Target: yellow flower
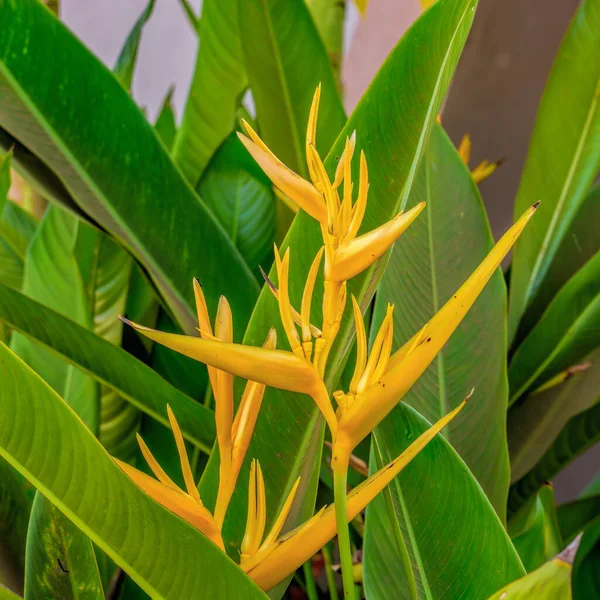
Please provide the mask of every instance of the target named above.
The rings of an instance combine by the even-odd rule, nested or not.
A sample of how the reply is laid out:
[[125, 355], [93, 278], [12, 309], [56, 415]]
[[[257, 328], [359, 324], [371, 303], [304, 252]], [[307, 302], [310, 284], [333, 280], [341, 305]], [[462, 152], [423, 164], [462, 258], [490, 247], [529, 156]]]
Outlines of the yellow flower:
[[[473, 179], [476, 184], [479, 184], [493, 174], [502, 163], [502, 160], [491, 162], [487, 160], [484, 160], [472, 170], [471, 174]], [[469, 165], [472, 147], [471, 139], [469, 134], [465, 134], [462, 139], [458, 149], [458, 152], [465, 165]]]

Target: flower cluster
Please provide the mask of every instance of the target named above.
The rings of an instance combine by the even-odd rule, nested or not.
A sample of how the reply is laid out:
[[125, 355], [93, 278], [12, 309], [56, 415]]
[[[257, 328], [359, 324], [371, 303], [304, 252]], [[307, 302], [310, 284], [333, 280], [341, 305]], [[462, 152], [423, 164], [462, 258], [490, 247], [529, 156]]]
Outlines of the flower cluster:
[[[157, 480], [119, 462], [127, 474], [153, 498], [192, 524], [223, 549], [221, 530], [259, 412], [265, 386], [307, 394], [312, 398], [328, 424], [332, 440], [332, 466], [336, 483], [334, 507], [325, 508], [297, 529], [281, 535], [300, 483], [297, 480], [270, 532], [265, 537], [266, 509], [265, 487], [259, 461], [251, 461], [246, 532], [241, 543], [240, 565], [265, 591], [271, 588], [297, 568], [337, 533], [341, 538], [347, 525], [464, 406], [464, 402], [418, 438], [403, 454], [346, 496], [346, 475], [353, 448], [379, 424], [427, 368], [450, 337], [535, 211], [535, 206], [528, 210], [500, 241], [445, 306], [405, 344], [392, 354], [393, 306], [389, 307], [369, 353], [360, 299], [350, 297], [356, 330], [357, 352], [355, 370], [348, 390], [327, 390], [324, 371], [347, 304], [347, 281], [366, 270], [391, 247], [423, 210], [423, 202], [369, 232], [359, 235], [366, 211], [369, 186], [367, 161], [364, 152], [360, 153], [358, 189], [355, 196], [351, 166], [357, 143], [355, 133], [348, 137], [332, 181], [316, 149], [317, 115], [321, 88], [316, 90], [308, 121], [306, 151], [310, 182], [290, 170], [275, 156], [248, 124], [244, 123], [248, 135], [239, 138], [279, 191], [320, 224], [323, 242], [308, 272], [299, 311], [292, 306], [288, 291], [293, 247], [282, 254], [275, 248], [276, 285], [266, 278], [278, 301], [281, 320], [291, 351], [276, 348], [276, 333], [271, 329], [262, 348], [233, 343], [232, 315], [225, 297], [220, 299], [213, 331], [200, 284], [194, 282], [200, 337], [171, 334], [130, 323], [140, 333], [165, 346], [207, 364], [215, 401], [215, 414], [220, 465], [218, 494], [214, 514], [204, 507], [194, 481], [180, 430], [170, 409], [169, 416], [177, 444], [187, 491], [179, 489], [159, 466], [141, 439], [141, 448]], [[310, 321], [315, 284], [319, 276], [323, 276], [322, 321], [319, 328]], [[234, 415], [233, 375], [248, 380], [237, 411]], [[340, 545], [344, 575], [344, 557], [350, 551]]]

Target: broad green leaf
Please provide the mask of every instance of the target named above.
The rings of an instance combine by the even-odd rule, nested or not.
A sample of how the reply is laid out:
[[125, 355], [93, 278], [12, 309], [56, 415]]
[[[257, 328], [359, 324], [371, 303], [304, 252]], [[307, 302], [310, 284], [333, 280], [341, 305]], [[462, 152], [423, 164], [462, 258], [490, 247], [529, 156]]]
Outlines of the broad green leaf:
[[320, 36], [326, 49], [336, 80], [339, 84], [344, 48], [344, 35], [346, 8], [345, 4], [334, 0], [306, 0], [306, 4], [314, 21]]
[[[520, 560], [491, 504], [463, 461], [442, 436], [437, 436], [394, 480], [389, 487], [393, 510], [389, 510], [384, 496], [378, 496], [367, 508], [363, 565], [366, 597], [373, 599], [425, 598], [438, 600], [456, 598], [486, 598], [498, 588], [525, 574]], [[375, 431], [371, 448], [370, 471], [375, 471], [399, 454], [430, 425], [414, 409], [400, 403]]]
[[184, 436], [191, 442], [206, 452], [210, 452], [215, 436], [214, 414], [172, 386], [145, 364], [126, 352], [72, 321], [0, 283], [0, 319], [15, 329], [50, 348], [57, 354], [91, 376], [99, 382], [110, 387], [137, 407], [165, 425], [169, 424], [165, 405], [170, 404], [176, 414]]
[[226, 230], [251, 269], [257, 274], [259, 264], [268, 269], [272, 261], [273, 244], [275, 240], [275, 201], [270, 182], [243, 146], [235, 133], [228, 137], [209, 164], [198, 186], [198, 190], [207, 205]]
[[[147, 269], [179, 323], [188, 331], [194, 331], [196, 321], [193, 306], [192, 278], [194, 274], [208, 283], [207, 298], [210, 307], [216, 307], [220, 294], [228, 294], [237, 323], [246, 323], [258, 291], [256, 281], [223, 230], [185, 180], [141, 112], [116, 79], [53, 15], [36, 0], [0, 3], [0, 49], [0, 125], [26, 146], [66, 184], [82, 210], [120, 240]], [[55, 57], [53, 69], [44, 68], [49, 55]], [[90, 120], [89, 107], [93, 101], [94, 113]], [[47, 89], [55, 89], [56, 93], [48, 94]]]
[[491, 600], [529, 600], [534, 598], [538, 600], [571, 600], [571, 591], [570, 586], [572, 569], [570, 564], [557, 557], [526, 576], [504, 587], [488, 599]]
[[327, 53], [304, 0], [246, 0], [239, 4], [240, 35], [249, 83], [256, 106], [258, 122], [262, 138], [275, 154], [291, 169], [304, 176], [308, 175], [305, 152], [305, 135], [309, 112], [314, 92], [319, 82], [322, 87], [317, 137], [317, 149], [325, 157], [347, 121]]
[[[527, 572], [535, 570], [560, 552], [562, 548], [562, 540], [557, 519], [553, 490], [551, 484], [544, 484], [536, 495], [532, 497], [526, 505], [522, 507], [509, 524], [508, 531], [515, 547]], [[520, 527], [515, 531], [516, 522], [525, 520], [524, 526]]]
[[[67, 404], [15, 355], [4, 346], [0, 346], [0, 407], [3, 417], [0, 423], [0, 454], [27, 478], [80, 529], [143, 588], [153, 598], [265, 598], [260, 591], [223, 553], [198, 531], [150, 499], [123, 473]], [[32, 423], [31, 415], [37, 415]]]
[[536, 324], [552, 300], [571, 277], [578, 270], [600, 250], [600, 238], [597, 234], [597, 224], [600, 220], [600, 185], [596, 185], [586, 197], [579, 208], [554, 257], [536, 295], [523, 316], [515, 342], [520, 343]]
[[510, 486], [508, 502], [508, 509], [509, 515], [514, 514], [546, 481], [550, 481], [565, 467], [576, 458], [600, 440], [600, 396], [597, 396], [596, 403], [589, 409], [571, 418], [553, 443], [543, 455], [534, 467], [519, 480]]
[[[25, 561], [26, 539], [32, 500], [33, 496], [28, 489], [29, 485], [4, 459], [0, 459], [0, 550], [5, 567], [9, 567], [21, 586], [25, 570]], [[2, 577], [2, 582], [7, 583], [6, 579]]]
[[515, 482], [531, 470], [546, 451], [550, 447], [570, 418], [590, 408], [596, 402], [600, 388], [600, 348], [584, 359], [584, 365], [592, 365], [586, 370], [572, 375], [565, 382], [540, 392], [529, 395], [511, 407], [508, 413], [507, 426], [509, 449], [511, 461], [511, 480]]
[[[80, 225], [76, 242], [75, 254], [85, 287], [86, 298], [90, 315], [90, 329], [99, 336], [118, 346], [121, 345], [123, 325], [118, 317], [125, 312], [126, 302], [132, 265], [131, 257], [108, 236], [90, 227]], [[135, 435], [139, 427], [140, 411], [107, 385], [100, 385], [100, 407], [98, 437], [109, 453], [128, 462], [136, 452], [138, 447]]]
[[579, 497], [587, 497], [593, 495], [600, 494], [600, 471], [598, 471], [593, 479], [588, 484], [581, 493]]
[[21, 600], [21, 597], [14, 593], [3, 585], [4, 584], [0, 584], [0, 600]]
[[[394, 304], [394, 347], [399, 347], [415, 334], [438, 311], [475, 269], [494, 245], [481, 198], [469, 172], [441, 127], [435, 127], [407, 205], [408, 209], [422, 201], [427, 202], [424, 212], [396, 243], [376, 297], [373, 333], [377, 332], [389, 303]], [[460, 455], [483, 488], [499, 516], [504, 521], [509, 480], [509, 465], [505, 426], [507, 399], [505, 324], [506, 294], [502, 275], [498, 272], [489, 283], [437, 358], [405, 396], [403, 400], [431, 422], [435, 422], [454, 408], [475, 388], [474, 397], [456, 419], [445, 428], [443, 435]]]
[[[471, 24], [476, 3], [472, 0], [440, 0], [436, 7], [421, 17], [408, 31], [390, 55], [352, 116], [326, 159], [326, 168], [333, 174], [347, 136], [357, 130], [357, 155], [364, 149], [369, 164], [370, 194], [364, 222], [364, 231], [370, 230], [395, 216], [406, 204], [422, 154]], [[323, 421], [310, 397], [267, 389], [247, 457], [260, 459], [265, 478], [268, 524], [272, 521], [297, 477], [302, 477], [295, 504], [287, 522], [290, 527], [311, 515], [317, 486], [323, 435]], [[290, 292], [293, 303], [298, 306], [311, 263], [322, 243], [319, 227], [308, 215], [300, 213], [295, 219], [282, 248], [291, 247]], [[281, 348], [286, 344], [277, 304], [270, 291], [264, 287], [245, 336], [245, 342], [252, 345], [262, 344], [270, 327], [277, 326]], [[226, 542], [239, 543], [243, 535], [247, 505], [247, 469], [243, 469], [226, 519], [224, 534]], [[337, 340], [330, 354], [326, 383], [332, 389], [352, 341], [354, 332], [351, 307], [347, 307]], [[369, 303], [379, 280], [385, 260], [349, 282], [348, 295], [353, 292], [364, 308]], [[201, 483], [201, 493], [209, 507], [214, 500], [217, 458], [214, 452]], [[322, 283], [318, 282], [313, 301], [312, 323], [320, 323]], [[378, 118], [386, 110], [386, 119]]]
[[0, 158], [0, 216], [3, 212], [4, 208], [7, 199], [8, 193], [11, 183], [11, 178], [10, 173], [12, 161], [12, 151], [9, 151], [6, 155]]
[[21, 289], [23, 280], [24, 262], [23, 257], [19, 256], [11, 246], [0, 233], [0, 279], [4, 284], [16, 289]]
[[217, 149], [233, 129], [236, 110], [242, 93], [248, 84], [242, 59], [241, 44], [238, 26], [238, 4], [238, 0], [204, 0], [202, 4], [202, 12], [199, 23], [199, 48], [190, 91], [183, 117], [173, 148], [173, 157], [192, 186], [196, 186], [207, 164]]
[[517, 349], [512, 358], [508, 369], [510, 392], [509, 404], [513, 404], [528, 390], [534, 390], [556, 375], [581, 361], [600, 344], [600, 250], [569, 280], [550, 304], [539, 322]]
[[99, 600], [105, 598], [91, 541], [49, 501], [38, 492], [32, 508], [31, 522], [28, 533], [27, 544], [25, 595], [25, 600], [40, 600], [44, 598], [59, 598], [63, 600], [76, 600], [80, 599]]
[[[91, 317], [80, 271], [74, 253], [76, 240], [80, 223], [76, 217], [58, 206], [50, 206], [38, 228], [26, 255], [23, 289], [24, 294], [87, 328], [91, 327]], [[97, 431], [99, 415], [99, 399], [97, 386], [93, 380], [47, 349], [42, 347], [19, 333], [14, 333], [11, 343], [12, 349], [74, 407], [92, 431]]]
[[172, 149], [177, 132], [175, 117], [172, 105], [172, 96], [174, 89], [171, 87], [164, 100], [160, 112], [154, 125], [154, 129], [158, 136], [169, 151]]
[[142, 32], [154, 9], [155, 0], [149, 0], [147, 5], [135, 23], [127, 37], [119, 55], [113, 71], [116, 77], [127, 91], [130, 90], [137, 58]]
[[13, 202], [7, 202], [4, 207], [0, 221], [0, 235], [19, 257], [24, 260], [30, 243], [37, 228], [38, 224], [37, 220], [20, 206]]
[[587, 526], [600, 520], [600, 494], [580, 497], [579, 499], [563, 504], [557, 507], [557, 517], [561, 533], [565, 542], [569, 542], [576, 537], [577, 534], [587, 528]]
[[536, 219], [520, 238], [515, 246], [511, 268], [509, 315], [509, 342], [514, 338], [522, 315], [538, 290], [548, 270], [552, 260], [600, 166], [600, 30], [600, 0], [583, 0], [570, 25], [556, 57], [540, 104], [520, 185], [515, 202], [514, 214], [518, 216], [529, 206], [538, 200], [542, 201]]
[[573, 600], [586, 600], [590, 598], [597, 598], [600, 594], [600, 570], [597, 568], [600, 563], [600, 520], [587, 529], [582, 536], [578, 550], [573, 564], [572, 583], [572, 590]]

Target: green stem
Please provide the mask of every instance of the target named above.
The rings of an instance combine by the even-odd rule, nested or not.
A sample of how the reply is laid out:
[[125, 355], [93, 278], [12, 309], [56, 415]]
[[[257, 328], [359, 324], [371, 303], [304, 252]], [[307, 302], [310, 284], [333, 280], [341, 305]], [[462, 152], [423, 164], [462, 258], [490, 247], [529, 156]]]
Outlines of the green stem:
[[317, 588], [312, 569], [311, 559], [303, 564], [303, 570], [305, 581], [305, 590], [309, 600], [317, 600], [319, 599]]
[[339, 549], [345, 600], [356, 600], [356, 592], [354, 583], [353, 572], [352, 550], [350, 542], [349, 528], [346, 503], [347, 483], [348, 462], [344, 461], [345, 465], [336, 465], [336, 469], [334, 469], [334, 499]]
[[332, 559], [330, 551], [328, 545], [325, 545], [322, 549], [323, 556], [328, 584], [329, 592], [330, 596], [330, 600], [338, 600], [337, 583], [335, 578], [335, 574], [332, 567]]

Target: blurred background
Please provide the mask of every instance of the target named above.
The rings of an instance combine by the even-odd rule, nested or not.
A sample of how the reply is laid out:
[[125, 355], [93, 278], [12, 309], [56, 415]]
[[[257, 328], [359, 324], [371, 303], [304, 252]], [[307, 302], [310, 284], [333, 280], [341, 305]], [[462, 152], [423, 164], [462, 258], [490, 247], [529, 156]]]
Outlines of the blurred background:
[[[443, 124], [455, 143], [459, 143], [464, 133], [470, 133], [473, 141], [472, 166], [484, 159], [505, 160], [500, 170], [480, 186], [495, 237], [507, 229], [513, 219], [512, 206], [542, 90], [561, 39], [578, 4], [578, 0], [481, 0], [473, 28], [442, 114]], [[168, 90], [174, 88], [173, 99], [177, 117], [181, 117], [195, 63], [198, 39], [187, 18], [180, 0], [157, 0], [153, 15], [144, 30], [133, 85], [133, 96], [153, 120]], [[347, 4], [342, 78], [347, 111], [351, 111], [391, 49], [421, 11], [420, 0], [370, 0], [365, 16], [361, 18], [353, 3]], [[148, 0], [60, 0], [61, 17], [74, 33], [110, 68], [114, 65], [124, 40]], [[596, 447], [573, 463], [554, 481], [557, 504], [574, 498], [598, 469], [600, 462], [600, 447]], [[201, 0], [189, 0], [189, 5], [199, 15]]]

